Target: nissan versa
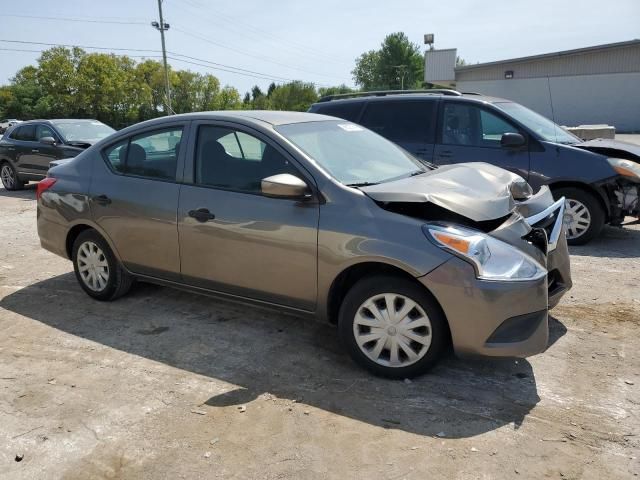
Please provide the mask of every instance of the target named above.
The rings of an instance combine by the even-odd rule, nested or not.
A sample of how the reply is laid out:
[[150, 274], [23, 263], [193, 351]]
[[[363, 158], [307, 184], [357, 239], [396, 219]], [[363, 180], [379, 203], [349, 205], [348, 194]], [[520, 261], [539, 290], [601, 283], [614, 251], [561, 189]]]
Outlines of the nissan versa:
[[244, 111], [188, 114], [147, 121], [113, 134], [69, 160], [53, 162], [47, 178], [38, 184], [38, 230], [42, 247], [72, 260], [80, 286], [95, 300], [112, 300], [126, 293], [136, 279], [282, 308], [337, 323], [341, 339], [355, 361], [377, 374], [401, 378], [421, 374], [436, 362], [450, 343], [457, 353], [499, 356], [526, 356], [545, 351], [548, 339], [548, 312], [571, 286], [569, 259], [563, 228], [564, 198], [555, 202], [546, 186], [533, 196], [529, 185], [519, 176], [489, 164], [459, 164], [430, 169], [390, 141], [358, 125], [326, 116], [305, 113]]

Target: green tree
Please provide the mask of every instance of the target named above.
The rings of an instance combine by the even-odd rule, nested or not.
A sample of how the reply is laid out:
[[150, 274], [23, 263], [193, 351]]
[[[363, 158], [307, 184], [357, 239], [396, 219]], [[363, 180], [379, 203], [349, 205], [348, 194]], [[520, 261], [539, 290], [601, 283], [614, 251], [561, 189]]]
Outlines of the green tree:
[[338, 86], [332, 87], [325, 87], [319, 88], [318, 93], [320, 97], [326, 97], [324, 96], [343, 94], [356, 92], [357, 90], [351, 88], [343, 84]]
[[37, 80], [38, 70], [35, 66], [27, 66], [20, 70], [11, 81], [11, 85], [2, 87], [0, 91], [0, 111], [3, 112], [0, 116], [23, 119], [30, 119], [48, 116], [48, 111], [42, 109], [43, 104], [39, 101], [43, 97], [42, 90]]
[[310, 105], [318, 100], [318, 95], [313, 84], [300, 81], [294, 81], [276, 87], [272, 92], [269, 98], [273, 109], [278, 110], [306, 111]]
[[355, 83], [365, 90], [380, 89], [407, 89], [419, 87], [423, 81], [424, 75], [424, 68], [423, 57], [417, 44], [411, 42], [403, 32], [397, 32], [386, 36], [379, 50], [372, 50], [364, 53], [356, 60], [356, 64], [352, 73]]
[[78, 78], [76, 74], [79, 63], [86, 54], [83, 49], [77, 48], [70, 49], [63, 47], [54, 47], [43, 52], [38, 61], [37, 80], [42, 90], [43, 96], [38, 100], [48, 109], [50, 116], [67, 117], [77, 110], [78, 106], [76, 101], [77, 85]]
[[219, 93], [216, 98], [215, 107], [216, 110], [237, 110], [242, 108], [242, 101], [238, 90], [230, 86], [225, 86]]

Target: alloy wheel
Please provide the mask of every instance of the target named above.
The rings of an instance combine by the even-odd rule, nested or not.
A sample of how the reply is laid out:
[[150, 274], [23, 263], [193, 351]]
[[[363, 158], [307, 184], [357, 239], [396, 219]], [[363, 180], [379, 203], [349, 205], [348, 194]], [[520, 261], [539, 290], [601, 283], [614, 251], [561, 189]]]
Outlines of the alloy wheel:
[[414, 364], [424, 357], [428, 351], [431, 344], [432, 336], [431, 323], [428, 316], [420, 305], [407, 296], [393, 293], [382, 293], [369, 298], [360, 306], [356, 312], [353, 325], [353, 330], [356, 342], [360, 349], [369, 359], [382, 366], [399, 368]]
[[77, 263], [79, 272], [83, 282], [90, 289], [96, 292], [104, 290], [109, 280], [110, 273], [107, 259], [103, 251], [94, 242], [86, 241], [80, 245], [77, 254]]
[[0, 175], [3, 185], [8, 189], [13, 189], [15, 186], [15, 181], [13, 171], [9, 165], [5, 164], [0, 171]]
[[565, 206], [565, 212], [563, 220], [566, 230], [566, 236], [568, 240], [576, 239], [585, 234], [591, 224], [591, 214], [588, 208], [581, 202], [575, 199], [566, 199]]

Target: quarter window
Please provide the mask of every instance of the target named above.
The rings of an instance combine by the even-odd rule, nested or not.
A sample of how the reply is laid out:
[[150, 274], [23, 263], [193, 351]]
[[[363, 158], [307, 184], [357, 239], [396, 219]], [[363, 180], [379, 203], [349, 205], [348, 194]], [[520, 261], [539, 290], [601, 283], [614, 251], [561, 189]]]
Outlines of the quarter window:
[[434, 143], [434, 123], [435, 101], [427, 100], [423, 101], [372, 102], [368, 104], [362, 119], [361, 124], [381, 135], [393, 141], [399, 142]]
[[261, 180], [270, 176], [283, 173], [297, 174], [296, 170], [282, 154], [274, 147], [249, 134], [229, 128], [209, 126], [200, 126], [198, 132], [195, 168], [195, 179], [197, 184], [222, 188], [251, 193], [261, 193]]
[[177, 163], [182, 133], [182, 128], [175, 128], [136, 136], [113, 145], [105, 151], [108, 162], [116, 172], [155, 179], [170, 180], [175, 180]]

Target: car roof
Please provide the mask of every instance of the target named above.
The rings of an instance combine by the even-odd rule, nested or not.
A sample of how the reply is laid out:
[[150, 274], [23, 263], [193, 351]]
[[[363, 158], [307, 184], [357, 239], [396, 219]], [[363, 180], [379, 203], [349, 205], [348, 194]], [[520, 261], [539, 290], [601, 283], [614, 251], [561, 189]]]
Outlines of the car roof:
[[142, 126], [147, 126], [182, 120], [201, 120], [242, 121], [249, 124], [254, 123], [268, 124], [274, 126], [289, 124], [323, 121], [336, 121], [334, 117], [318, 114], [304, 112], [284, 111], [250, 110], [226, 110], [222, 111], [208, 111], [179, 114], [152, 119], [127, 127], [127, 131], [136, 129]]
[[511, 102], [511, 100], [479, 94], [471, 92], [462, 93], [461, 95], [452, 96], [426, 92], [424, 93], [414, 93], [398, 94], [392, 93], [384, 95], [374, 95], [368, 96], [364, 95], [356, 98], [337, 98], [326, 101], [315, 102], [314, 106], [353, 104], [366, 102], [411, 101], [428, 99], [434, 101], [444, 98], [455, 101], [470, 101], [480, 103], [490, 103]]
[[64, 123], [74, 122], [75, 123], [84, 123], [99, 122], [98, 120], [92, 119], [78, 119], [68, 118], [66, 119], [36, 119], [24, 121], [19, 124], [20, 126], [32, 124], [37, 123], [46, 123], [54, 125]]

